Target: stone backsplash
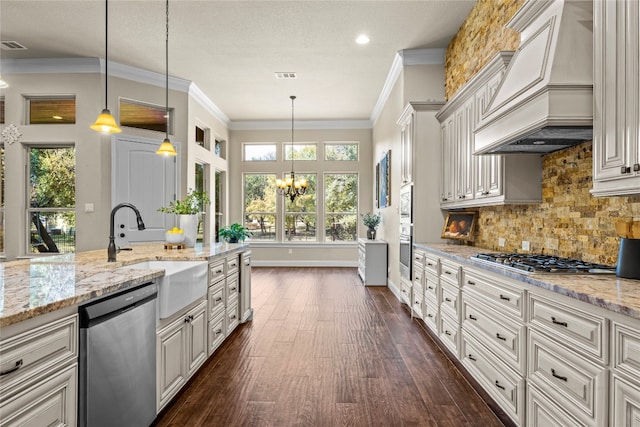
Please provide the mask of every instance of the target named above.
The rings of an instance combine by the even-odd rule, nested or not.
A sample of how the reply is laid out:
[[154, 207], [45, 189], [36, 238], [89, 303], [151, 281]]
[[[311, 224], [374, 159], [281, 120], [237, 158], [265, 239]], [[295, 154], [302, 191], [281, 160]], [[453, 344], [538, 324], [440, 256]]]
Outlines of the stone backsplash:
[[[615, 224], [620, 218], [640, 220], [640, 197], [593, 197], [589, 192], [592, 186], [592, 142], [588, 142], [543, 156], [542, 203], [533, 205], [514, 205], [478, 208], [479, 216], [475, 245], [510, 252], [520, 252], [522, 240], [530, 241], [531, 252], [578, 258], [587, 261], [615, 265], [617, 260], [619, 241], [615, 231]], [[506, 238], [506, 247], [498, 247], [499, 237]]]
[[457, 33], [449, 44], [445, 54], [445, 66], [446, 70], [445, 83], [445, 96], [448, 100], [499, 51], [503, 50], [512, 51], [518, 48], [520, 41], [519, 32], [503, 27], [511, 18], [524, 2], [524, 0], [479, 0], [472, 9]]

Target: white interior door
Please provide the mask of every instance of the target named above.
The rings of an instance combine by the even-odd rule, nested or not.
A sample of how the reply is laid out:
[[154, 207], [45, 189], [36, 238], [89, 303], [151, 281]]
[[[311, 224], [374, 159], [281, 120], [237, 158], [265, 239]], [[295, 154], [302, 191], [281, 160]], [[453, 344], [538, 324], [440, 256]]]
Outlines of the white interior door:
[[[175, 198], [178, 186], [178, 178], [176, 157], [166, 157], [155, 154], [160, 142], [146, 138], [117, 135], [112, 141], [112, 208], [121, 203], [132, 203], [139, 211], [146, 227], [142, 232], [138, 230], [134, 211], [126, 207], [119, 209], [115, 216], [115, 225], [116, 245], [125, 247], [130, 243], [164, 241], [166, 230], [172, 228], [175, 224], [175, 215], [158, 212], [158, 208], [169, 205]], [[180, 146], [174, 143], [178, 152]]]

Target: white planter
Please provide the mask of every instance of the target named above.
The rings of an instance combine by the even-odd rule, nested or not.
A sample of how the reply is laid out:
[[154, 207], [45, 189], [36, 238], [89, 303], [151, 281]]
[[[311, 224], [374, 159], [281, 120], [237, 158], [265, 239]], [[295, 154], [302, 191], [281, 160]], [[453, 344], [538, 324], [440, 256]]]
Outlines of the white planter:
[[180, 227], [184, 232], [185, 239], [184, 244], [185, 242], [186, 247], [194, 247], [197, 238], [198, 218], [198, 214], [193, 214], [191, 215], [179, 215], [179, 223]]

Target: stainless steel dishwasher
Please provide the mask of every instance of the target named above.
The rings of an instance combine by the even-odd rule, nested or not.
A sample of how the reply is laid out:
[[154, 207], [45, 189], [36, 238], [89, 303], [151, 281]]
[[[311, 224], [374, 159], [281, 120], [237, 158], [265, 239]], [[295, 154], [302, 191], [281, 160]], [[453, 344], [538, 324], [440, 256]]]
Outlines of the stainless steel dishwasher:
[[147, 427], [154, 421], [156, 414], [156, 311], [157, 285], [149, 283], [93, 301], [79, 307], [80, 325], [79, 388], [79, 427], [111, 427], [116, 426]]

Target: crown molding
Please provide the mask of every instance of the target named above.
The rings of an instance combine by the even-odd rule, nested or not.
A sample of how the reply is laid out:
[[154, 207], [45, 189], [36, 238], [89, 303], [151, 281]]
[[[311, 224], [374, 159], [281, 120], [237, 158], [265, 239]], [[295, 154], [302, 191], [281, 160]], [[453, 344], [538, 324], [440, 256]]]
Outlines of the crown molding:
[[409, 65], [421, 65], [444, 64], [445, 48], [435, 48], [433, 49], [406, 49], [398, 51], [395, 56], [388, 74], [380, 94], [371, 114], [369, 122], [375, 124], [381, 113], [389, 97], [394, 86], [402, 71], [404, 66]]
[[189, 95], [204, 108], [217, 119], [231, 129], [233, 124], [229, 118], [222, 110], [217, 107], [213, 102], [196, 84], [192, 82], [189, 88]]

